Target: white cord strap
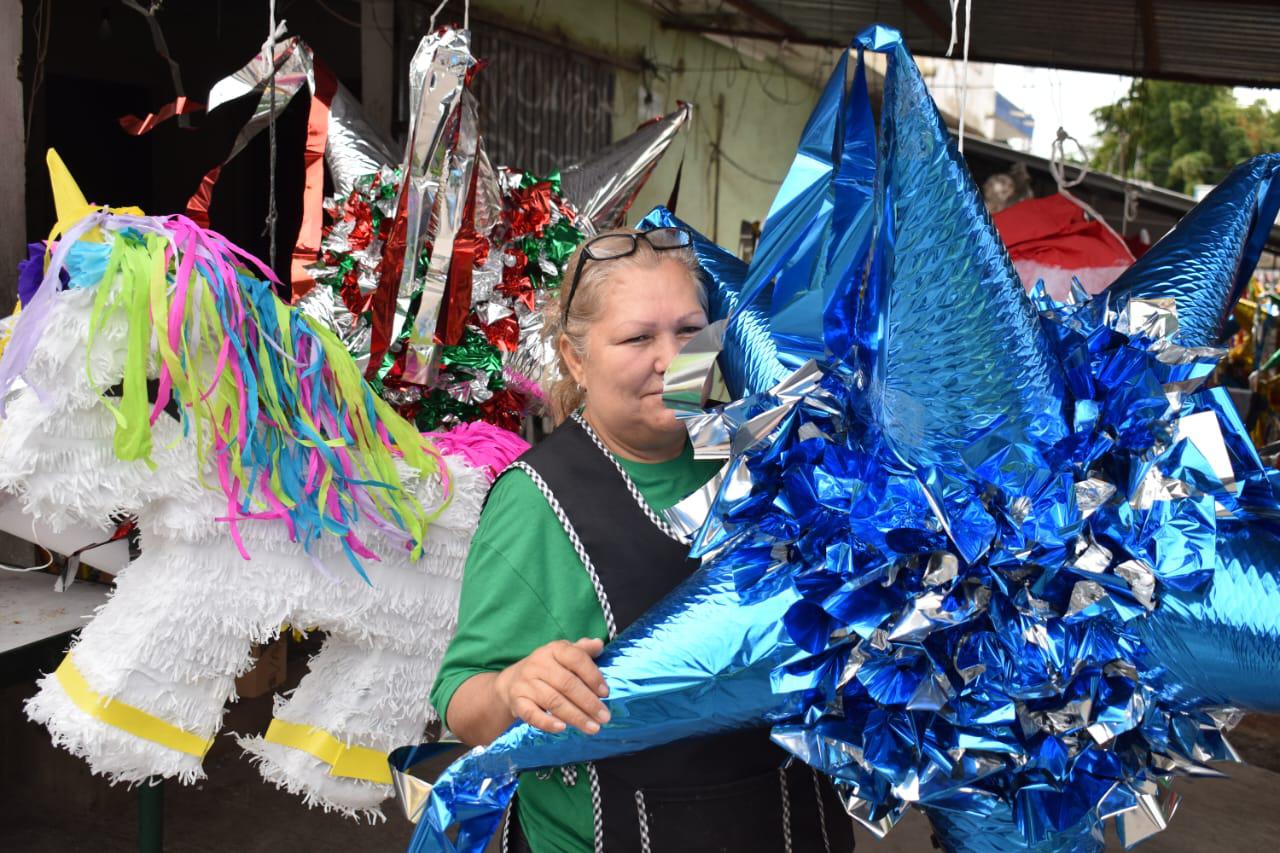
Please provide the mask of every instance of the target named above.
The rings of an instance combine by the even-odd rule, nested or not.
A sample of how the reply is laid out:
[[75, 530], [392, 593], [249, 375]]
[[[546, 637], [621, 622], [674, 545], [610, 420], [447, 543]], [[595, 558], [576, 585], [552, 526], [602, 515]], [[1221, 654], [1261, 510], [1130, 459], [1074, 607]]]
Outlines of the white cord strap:
[[635, 797], [639, 826], [641, 853], [650, 853], [651, 849], [651, 844], [648, 814], [643, 791], [638, 788], [635, 792]]
[[614, 466], [623, 480], [630, 494], [649, 520], [665, 535], [675, 541], [683, 543], [684, 539], [660, 517], [653, 510], [645, 500], [637, 486], [613, 454], [586, 420], [580, 413], [574, 413], [571, 417], [582, 428], [597, 447]]
[[823, 840], [824, 849], [825, 853], [831, 853], [831, 846], [828, 831], [825, 822], [825, 810], [819, 775], [818, 771], [810, 767], [813, 782], [820, 828]]
[[778, 769], [782, 813], [782, 822], [784, 849], [784, 853], [792, 853], [793, 846], [792, 844], [791, 813], [788, 780], [787, 775], [787, 769], [785, 766]]
[[[564, 510], [548, 485], [538, 472], [525, 462], [515, 461], [506, 470], [517, 468], [525, 473], [544, 497], [569, 539], [591, 582], [603, 614], [609, 639], [613, 639], [617, 633], [617, 627], [610, 603], [598, 574], [581, 540]], [[603, 853], [603, 818], [599, 780], [594, 764], [587, 763], [590, 784], [593, 816], [594, 848], [595, 853]], [[572, 787], [577, 781], [577, 767], [561, 767], [563, 783]]]
[[603, 853], [604, 848], [603, 831], [603, 815], [599, 779], [594, 763], [587, 763], [587, 768], [589, 777], [593, 819], [594, 849], [595, 853]]
[[[957, 140], [959, 153], [963, 155], [964, 149], [968, 86], [968, 64], [970, 41], [970, 28], [972, 0], [964, 0], [965, 23], [964, 27], [959, 111]], [[957, 42], [957, 23], [960, 0], [950, 0], [951, 22], [951, 34], [946, 56], [950, 58]]]
[[531, 480], [547, 502], [562, 527], [588, 575], [598, 599], [606, 624], [609, 639], [612, 640], [618, 632], [612, 609], [598, 574], [580, 538], [562, 507], [545, 481], [537, 471], [523, 461], [515, 461], [507, 470], [516, 468], [524, 472]]
[[[1083, 182], [1089, 173], [1087, 163], [1088, 157], [1083, 145], [1060, 126], [1051, 148], [1050, 171], [1057, 185], [1059, 193], [1077, 205], [1112, 235], [1132, 258], [1124, 240], [1096, 210], [1069, 190]], [[1079, 174], [1073, 179], [1067, 180], [1066, 172], [1065, 145], [1068, 141], [1074, 143], [1086, 163], [1078, 166]], [[1126, 217], [1128, 208], [1128, 197], [1126, 188]]]

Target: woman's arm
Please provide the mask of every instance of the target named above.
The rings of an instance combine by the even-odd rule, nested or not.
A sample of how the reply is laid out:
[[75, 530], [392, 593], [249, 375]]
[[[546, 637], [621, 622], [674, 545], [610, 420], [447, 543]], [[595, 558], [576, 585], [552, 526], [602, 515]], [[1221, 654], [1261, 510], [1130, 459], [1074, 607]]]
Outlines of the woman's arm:
[[608, 696], [608, 689], [594, 659], [603, 649], [602, 640], [585, 638], [573, 643], [561, 640], [541, 646], [526, 657], [499, 672], [476, 674], [459, 685], [449, 702], [446, 718], [448, 728], [469, 746], [487, 745], [519, 719], [543, 731], [554, 733], [572, 725], [588, 734], [594, 734], [610, 717], [600, 698]]

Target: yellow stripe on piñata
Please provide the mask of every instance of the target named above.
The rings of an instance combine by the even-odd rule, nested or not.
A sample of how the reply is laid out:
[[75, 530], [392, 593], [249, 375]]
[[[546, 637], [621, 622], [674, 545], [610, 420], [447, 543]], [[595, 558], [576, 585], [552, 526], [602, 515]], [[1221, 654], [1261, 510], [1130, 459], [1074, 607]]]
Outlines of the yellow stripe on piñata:
[[345, 744], [329, 732], [318, 728], [273, 719], [264, 737], [266, 741], [307, 753], [330, 766], [330, 776], [352, 778], [389, 785], [392, 781], [386, 753], [370, 748]]
[[73, 663], [72, 656], [67, 654], [57, 669], [55, 675], [66, 694], [81, 711], [104, 723], [134, 736], [198, 758], [203, 758], [214, 741], [211, 737], [204, 737], [187, 731], [126, 703], [100, 695], [93, 690]]

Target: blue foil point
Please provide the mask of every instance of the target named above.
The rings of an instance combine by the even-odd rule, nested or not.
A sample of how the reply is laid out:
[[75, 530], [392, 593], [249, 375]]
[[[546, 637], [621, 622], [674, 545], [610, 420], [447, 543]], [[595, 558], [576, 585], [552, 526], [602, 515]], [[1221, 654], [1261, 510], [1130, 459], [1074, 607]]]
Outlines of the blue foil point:
[[773, 387], [790, 372], [783, 365], [771, 333], [767, 308], [765, 304], [742, 304], [741, 296], [748, 269], [747, 264], [687, 225], [664, 207], [657, 207], [644, 217], [638, 225], [641, 229], [676, 226], [687, 228], [694, 236], [694, 251], [703, 271], [712, 322], [733, 317], [725, 331], [719, 364], [728, 390], [736, 398]]
[[867, 379], [869, 418], [880, 425], [899, 455], [916, 465], [956, 464], [968, 442], [999, 422], [1019, 432], [1027, 444], [1050, 446], [1067, 432], [1062, 414], [1063, 380], [1061, 368], [1050, 352], [1035, 311], [1022, 286], [970, 174], [951, 139], [899, 34], [884, 27], [873, 27], [857, 37], [858, 48], [885, 54], [888, 58], [882, 112], [876, 201], [879, 219], [866, 296], [857, 314], [858, 366]]
[[1280, 162], [1280, 154], [1263, 154], [1239, 165], [1198, 205], [1181, 220], [1178, 225], [1129, 268], [1108, 289], [1113, 309], [1120, 310], [1130, 299], [1173, 299], [1177, 304], [1179, 329], [1178, 342], [1186, 346], [1211, 346], [1219, 343], [1226, 318], [1248, 283], [1280, 209], [1280, 184], [1276, 180]]

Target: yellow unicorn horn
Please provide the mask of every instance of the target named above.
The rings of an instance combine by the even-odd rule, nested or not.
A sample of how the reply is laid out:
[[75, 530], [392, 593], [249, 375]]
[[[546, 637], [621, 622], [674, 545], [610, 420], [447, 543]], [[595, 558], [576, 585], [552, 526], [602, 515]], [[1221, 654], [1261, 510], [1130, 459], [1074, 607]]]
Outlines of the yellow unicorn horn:
[[[89, 204], [63, 161], [54, 149], [50, 148], [47, 153], [46, 160], [55, 203], [57, 223], [53, 230], [54, 236], [63, 233], [76, 222], [100, 208]], [[95, 228], [83, 235], [81, 239], [90, 242], [102, 242], [103, 238], [99, 229]], [[142, 210], [136, 207], [110, 208], [111, 212], [143, 216]]]
[[[95, 210], [88, 202], [64, 163], [55, 150], [51, 147], [47, 153], [46, 160], [55, 203], [56, 221], [55, 232], [62, 233], [74, 223]], [[103, 238], [97, 228], [81, 237], [86, 241], [101, 242]]]

